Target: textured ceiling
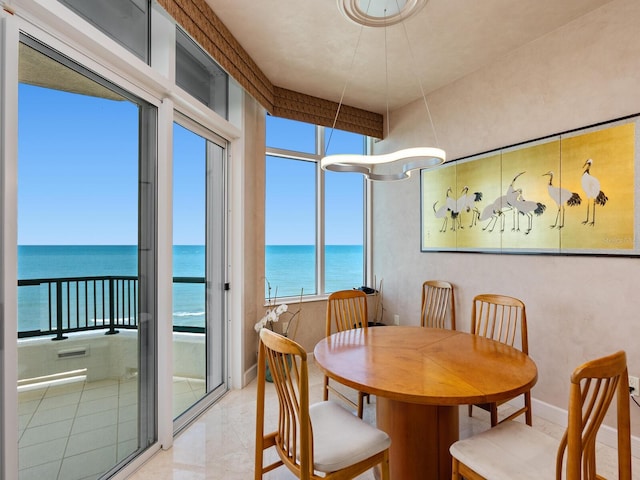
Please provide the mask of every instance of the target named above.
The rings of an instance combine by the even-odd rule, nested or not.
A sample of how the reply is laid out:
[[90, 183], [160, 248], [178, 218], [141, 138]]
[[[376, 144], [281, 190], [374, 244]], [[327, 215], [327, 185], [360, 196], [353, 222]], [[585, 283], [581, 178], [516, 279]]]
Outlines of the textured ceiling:
[[[275, 86], [338, 102], [344, 89], [344, 104], [380, 113], [395, 109], [421, 97], [421, 86], [427, 94], [500, 59], [524, 45], [611, 1], [607, 0], [432, 0], [415, 16], [400, 24], [385, 28], [360, 27], [346, 18], [338, 9], [336, 0], [205, 0]], [[387, 62], [388, 82], [385, 73], [385, 57]], [[385, 56], [385, 29], [388, 54]]]

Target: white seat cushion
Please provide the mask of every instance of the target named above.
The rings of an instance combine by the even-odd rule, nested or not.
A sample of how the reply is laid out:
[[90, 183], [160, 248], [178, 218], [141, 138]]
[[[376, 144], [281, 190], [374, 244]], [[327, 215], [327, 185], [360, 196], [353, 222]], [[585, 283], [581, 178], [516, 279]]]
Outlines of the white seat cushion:
[[314, 453], [314, 470], [326, 473], [335, 471], [356, 463], [388, 448], [391, 442], [390, 437], [384, 432], [368, 424], [338, 404], [330, 401], [325, 401], [310, 405], [309, 412], [313, 431]]
[[522, 423], [514, 421], [507, 421], [495, 427], [466, 439], [455, 442], [450, 448], [451, 455], [485, 478], [493, 480], [507, 480], [524, 479], [528, 480], [555, 479], [556, 454], [559, 445], [559, 441]]

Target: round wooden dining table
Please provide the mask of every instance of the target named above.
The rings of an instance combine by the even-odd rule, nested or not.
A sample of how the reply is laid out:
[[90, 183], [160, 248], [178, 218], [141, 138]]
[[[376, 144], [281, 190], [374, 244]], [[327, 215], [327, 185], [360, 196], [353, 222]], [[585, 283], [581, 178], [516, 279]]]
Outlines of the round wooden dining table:
[[494, 402], [509, 399], [531, 389], [537, 381], [537, 367], [530, 357], [517, 349], [483, 337], [457, 331], [409, 326], [386, 326], [339, 332], [323, 339], [314, 348], [315, 361], [323, 373], [336, 381], [360, 391], [376, 395], [376, 425], [391, 436], [390, 467], [392, 480], [432, 479], [447, 480], [451, 479], [451, 458], [448, 447], [459, 438], [459, 405]]

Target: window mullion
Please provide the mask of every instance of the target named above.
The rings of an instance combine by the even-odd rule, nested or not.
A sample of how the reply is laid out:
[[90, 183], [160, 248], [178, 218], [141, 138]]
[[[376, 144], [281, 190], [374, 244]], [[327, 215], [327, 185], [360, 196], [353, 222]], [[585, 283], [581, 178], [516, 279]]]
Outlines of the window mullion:
[[[324, 174], [321, 168], [321, 164], [318, 160], [316, 163], [316, 223], [316, 266], [317, 290], [319, 295], [324, 295], [326, 291], [325, 284], [325, 203]], [[325, 153], [325, 143], [324, 139], [325, 127], [316, 126], [316, 151], [321, 159]]]
[[[363, 175], [364, 188], [363, 189], [364, 220], [363, 243], [363, 261], [364, 269], [363, 276], [366, 285], [373, 285], [373, 288], [377, 288], [373, 281], [375, 280], [373, 270], [372, 249], [373, 241], [372, 237], [373, 233], [372, 228], [372, 212], [373, 182]], [[373, 154], [373, 139], [370, 137], [364, 137], [364, 150], [367, 155]]]

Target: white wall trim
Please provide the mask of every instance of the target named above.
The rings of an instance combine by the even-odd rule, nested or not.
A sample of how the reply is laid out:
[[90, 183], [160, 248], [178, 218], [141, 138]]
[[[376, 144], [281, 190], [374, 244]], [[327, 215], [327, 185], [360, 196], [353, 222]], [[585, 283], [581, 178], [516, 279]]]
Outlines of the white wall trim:
[[0, 425], [3, 429], [0, 433], [0, 478], [7, 480], [18, 477], [18, 445], [16, 434], [18, 430], [18, 419], [16, 413], [18, 409], [17, 381], [18, 363], [16, 335], [17, 327], [17, 192], [17, 129], [18, 103], [16, 93], [18, 86], [18, 27], [14, 17], [0, 10], [0, 106], [0, 191], [0, 288], [0, 360], [2, 384], [0, 388], [2, 399], [0, 410]]
[[0, 111], [0, 226], [0, 292], [0, 373], [2, 380], [0, 407], [0, 424], [2, 428], [0, 443], [0, 478], [5, 479], [15, 478], [18, 471], [18, 443], [14, 432], [18, 432], [18, 393], [16, 389], [18, 378], [18, 346], [16, 340], [18, 311], [17, 300], [17, 264], [18, 222], [16, 208], [18, 196], [16, 181], [18, 166], [18, 101], [15, 93], [18, 87], [18, 27], [14, 17], [0, 10], [0, 103], [3, 107]]
[[[229, 314], [227, 320], [229, 339], [229, 387], [234, 388], [242, 388], [246, 385], [244, 376], [242, 371], [244, 350], [243, 332], [244, 306], [243, 302], [244, 294], [243, 280], [244, 276], [244, 257], [245, 245], [244, 230], [245, 218], [244, 214], [245, 202], [244, 178], [245, 172], [245, 153], [244, 136], [229, 142], [227, 154], [228, 155], [229, 187], [228, 197], [230, 204], [227, 214], [229, 220], [228, 251], [230, 294]], [[244, 99], [234, 97], [234, 111], [239, 107], [242, 112], [243, 123], [242, 128], [244, 128], [244, 114], [245, 104]]]
[[158, 109], [158, 133], [157, 194], [157, 229], [158, 233], [157, 248], [157, 351], [162, 353], [157, 356], [158, 397], [157, 401], [158, 441], [164, 450], [170, 448], [173, 442], [173, 334], [171, 313], [173, 309], [173, 282], [172, 278], [173, 266], [173, 216], [173, 186], [172, 182], [173, 172], [171, 156], [173, 149], [173, 102], [169, 99], [165, 99]]

